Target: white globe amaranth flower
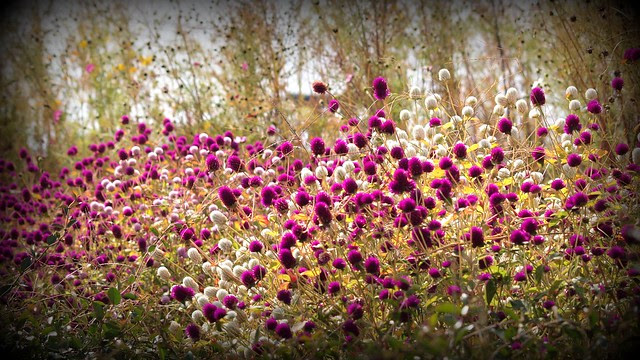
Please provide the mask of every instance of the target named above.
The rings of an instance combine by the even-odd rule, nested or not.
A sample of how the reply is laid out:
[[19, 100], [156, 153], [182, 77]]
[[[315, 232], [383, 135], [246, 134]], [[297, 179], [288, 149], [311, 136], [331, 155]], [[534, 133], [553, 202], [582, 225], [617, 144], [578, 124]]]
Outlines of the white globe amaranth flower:
[[204, 290], [204, 294], [209, 298], [213, 298], [216, 297], [217, 290], [215, 287], [207, 286]]
[[462, 110], [462, 114], [465, 118], [469, 118], [473, 117], [474, 113], [474, 111], [472, 107], [470, 106], [464, 106]]
[[420, 125], [415, 125], [412, 130], [412, 134], [415, 140], [424, 140], [426, 135], [426, 133], [424, 127]]
[[578, 89], [574, 86], [570, 86], [566, 88], [565, 94], [565, 98], [569, 100], [572, 99], [574, 99], [578, 97]]
[[434, 95], [429, 95], [431, 96], [427, 96], [425, 100], [425, 106], [428, 110], [432, 110], [436, 109], [438, 105], [438, 101]]
[[420, 87], [416, 86], [412, 86], [409, 92], [409, 96], [410, 98], [415, 100], [421, 98], [422, 96], [422, 91]]
[[494, 99], [496, 104], [499, 105], [503, 106], [501, 107], [505, 107], [508, 105], [508, 101], [507, 97], [503, 94], [500, 93], [496, 95]]
[[451, 79], [451, 75], [448, 69], [444, 68], [439, 70], [438, 75], [439, 81], [443, 82], [447, 81]]
[[184, 277], [182, 282], [183, 286], [191, 288], [195, 290], [198, 290], [199, 286], [198, 285], [193, 278], [192, 278], [188, 276]]
[[501, 116], [505, 113], [505, 109], [502, 105], [496, 104], [491, 112], [495, 115]]
[[413, 146], [406, 146], [404, 152], [405, 150], [405, 156], [409, 158], [414, 157], [417, 153], [416, 148]]
[[533, 107], [529, 112], [528, 117], [531, 118], [538, 118], [542, 115], [541, 114], [539, 110], [539, 107]]
[[576, 112], [580, 110], [581, 108], [581, 104], [579, 100], [574, 99], [570, 101], [569, 105], [569, 109], [572, 111]]
[[502, 167], [498, 172], [498, 177], [502, 179], [506, 178], [510, 176], [510, 171], [506, 168]]
[[209, 299], [208, 296], [204, 295], [202, 295], [197, 298], [197, 302], [200, 307], [204, 307], [205, 305], [209, 303]]
[[516, 108], [519, 113], [523, 114], [527, 112], [528, 110], [528, 106], [527, 101], [523, 100], [525, 99], [521, 99], [516, 102]]
[[524, 161], [521, 159], [517, 159], [513, 161], [512, 165], [512, 169], [514, 170], [519, 169], [524, 166]]
[[640, 148], [634, 148], [632, 152], [632, 160], [634, 164], [639, 165], [640, 165]]
[[227, 225], [228, 219], [222, 212], [218, 210], [215, 210], [210, 213], [210, 220], [215, 224], [219, 226]]
[[590, 101], [596, 99], [598, 95], [596, 90], [592, 88], [589, 88], [585, 93], [585, 98]]
[[468, 96], [465, 101], [465, 105], [472, 106], [472, 107], [476, 105], [478, 102], [477, 98], [474, 96]]
[[224, 289], [219, 289], [217, 292], [215, 297], [219, 300], [221, 301], [228, 295], [229, 295], [228, 291]]
[[340, 166], [339, 166], [335, 168], [334, 173], [334, 178], [336, 182], [340, 182], [344, 181], [347, 175], [347, 173], [344, 167]]
[[568, 180], [569, 179], [574, 178], [577, 172], [576, 168], [572, 167], [567, 164], [564, 164], [562, 168], [563, 171], [562, 172]]
[[508, 89], [506, 93], [507, 100], [509, 104], [515, 104], [519, 96], [519, 94], [516, 88], [512, 87]]
[[233, 244], [229, 239], [223, 238], [219, 240], [218, 245], [221, 250], [226, 253], [230, 252], [232, 250]]
[[187, 252], [188, 257], [193, 261], [196, 263], [200, 263], [202, 262], [202, 258], [197, 248], [191, 247]]
[[543, 179], [543, 174], [539, 172], [532, 172], [531, 171], [530, 176], [536, 183], [541, 183]]
[[176, 332], [182, 329], [179, 323], [175, 321], [172, 320], [169, 326], [169, 331], [172, 332]]
[[157, 270], [157, 276], [165, 280], [169, 280], [171, 278], [171, 274], [169, 270], [165, 267], [164, 266], [160, 266]]
[[400, 119], [400, 120], [405, 121], [409, 121], [411, 118], [411, 113], [409, 110], [405, 109], [404, 109], [402, 110], [401, 110], [399, 115]]
[[324, 166], [318, 166], [315, 171], [315, 174], [316, 178], [321, 179], [325, 179], [328, 175], [328, 171], [326, 167]]

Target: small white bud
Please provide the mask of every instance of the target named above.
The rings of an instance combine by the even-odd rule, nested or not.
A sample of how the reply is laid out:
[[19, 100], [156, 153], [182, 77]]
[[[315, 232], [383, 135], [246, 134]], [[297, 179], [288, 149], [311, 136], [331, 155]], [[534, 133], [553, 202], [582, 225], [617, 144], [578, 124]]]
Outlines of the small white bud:
[[519, 95], [517, 89], [516, 89], [512, 87], [507, 90], [506, 95], [508, 103], [513, 104], [516, 102]]
[[470, 118], [474, 115], [474, 111], [472, 107], [470, 106], [464, 106], [462, 110], [462, 115], [466, 118]]
[[522, 114], [526, 113], [528, 109], [528, 105], [526, 101], [522, 99], [521, 99], [516, 102], [516, 108], [518, 112]]
[[465, 105], [472, 106], [472, 107], [476, 105], [478, 101], [476, 97], [474, 96], [468, 96], [465, 101]]
[[580, 110], [581, 106], [581, 104], [579, 100], [574, 100], [576, 99], [572, 100], [571, 100], [569, 104], [569, 109], [572, 111], [576, 112]]
[[451, 76], [450, 71], [444, 68], [439, 70], [438, 75], [439, 81], [444, 82], [450, 80]]
[[169, 271], [166, 267], [162, 266], [160, 266], [157, 270], [157, 276], [165, 280], [169, 280], [171, 276], [170, 272]]
[[639, 165], [640, 165], [640, 148], [634, 148], [632, 152], [632, 160], [634, 164]]
[[196, 263], [200, 263], [202, 262], [202, 258], [197, 248], [191, 247], [187, 252], [188, 257], [193, 261]]
[[405, 109], [403, 109], [402, 111], [401, 109], [400, 116], [399, 114], [401, 120], [404, 121], [409, 121], [411, 118], [411, 113], [409, 110]]
[[508, 105], [508, 100], [506, 96], [500, 93], [496, 95], [494, 99], [496, 104], [501, 106], [504, 107]]
[[574, 86], [568, 86], [565, 92], [565, 97], [568, 99], [573, 99], [577, 98], [578, 94], [578, 91], [576, 87]]
[[409, 93], [409, 97], [412, 99], [419, 99], [422, 95], [422, 91], [420, 87], [414, 86], [410, 89]]
[[589, 88], [585, 93], [585, 98], [590, 101], [596, 99], [598, 95], [596, 90], [592, 88]]
[[425, 107], [429, 110], [433, 110], [437, 108], [437, 101], [435, 97], [436, 96], [430, 95], [425, 100]]

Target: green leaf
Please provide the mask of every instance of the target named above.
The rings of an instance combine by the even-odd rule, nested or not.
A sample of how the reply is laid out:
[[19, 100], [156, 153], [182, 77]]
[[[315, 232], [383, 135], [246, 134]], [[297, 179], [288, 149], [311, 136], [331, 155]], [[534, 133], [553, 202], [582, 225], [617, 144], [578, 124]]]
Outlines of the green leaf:
[[149, 253], [153, 253], [155, 251], [156, 247], [156, 245], [152, 245], [148, 247], [147, 252]]
[[32, 263], [32, 261], [31, 257], [27, 256], [21, 262], [20, 267], [20, 271], [23, 272], [29, 268]]
[[494, 280], [490, 278], [486, 285], [486, 297], [487, 305], [490, 305], [492, 300], [495, 295], [497, 290], [497, 286]]
[[136, 294], [129, 292], [130, 293], [126, 293], [123, 297], [124, 299], [133, 300], [137, 300], [137, 298], [138, 298]]
[[98, 301], [94, 301], [93, 303], [93, 307], [94, 311], [93, 312], [96, 319], [101, 320], [104, 316], [104, 303]]
[[441, 313], [448, 313], [455, 314], [459, 313], [459, 310], [457, 306], [451, 303], [445, 303], [438, 305], [436, 308], [436, 312]]
[[108, 297], [111, 302], [114, 305], [118, 305], [121, 301], [121, 297], [122, 299], [120, 292], [115, 288], [110, 288], [107, 292]]
[[151, 227], [150, 230], [155, 236], [159, 236], [160, 235], [158, 230], [154, 227]]
[[537, 283], [540, 283], [544, 274], [544, 265], [540, 265], [536, 268], [535, 273], [535, 279]]
[[54, 234], [50, 235], [49, 235], [46, 240], [47, 244], [50, 245], [54, 244], [58, 239], [58, 235]]

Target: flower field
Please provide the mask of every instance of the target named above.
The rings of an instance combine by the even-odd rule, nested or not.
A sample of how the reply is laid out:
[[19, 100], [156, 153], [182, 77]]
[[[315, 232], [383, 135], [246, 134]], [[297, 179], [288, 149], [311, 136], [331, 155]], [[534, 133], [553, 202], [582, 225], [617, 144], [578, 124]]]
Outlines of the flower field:
[[[58, 164], [48, 165], [26, 144], [0, 162], [0, 310], [5, 347], [36, 358], [262, 358], [317, 359], [527, 358], [622, 358], [630, 355], [640, 337], [640, 134], [621, 132], [623, 107], [635, 106], [640, 49], [631, 47], [612, 56], [625, 67], [591, 88], [565, 82], [560, 96], [548, 97], [549, 88], [537, 83], [469, 93], [457, 86], [457, 74], [442, 66], [434, 70], [434, 85], [430, 89], [408, 83], [397, 86], [381, 74], [353, 75], [369, 96], [357, 104], [322, 78], [305, 85], [319, 104], [308, 118], [333, 124], [336, 129], [303, 129], [295, 124], [293, 113], [277, 108], [277, 120], [263, 126], [263, 131], [244, 131], [234, 124], [217, 134], [202, 126], [189, 127], [167, 116], [148, 121], [125, 112], [112, 119], [108, 134], [67, 144]], [[95, 64], [84, 72], [101, 71]]]

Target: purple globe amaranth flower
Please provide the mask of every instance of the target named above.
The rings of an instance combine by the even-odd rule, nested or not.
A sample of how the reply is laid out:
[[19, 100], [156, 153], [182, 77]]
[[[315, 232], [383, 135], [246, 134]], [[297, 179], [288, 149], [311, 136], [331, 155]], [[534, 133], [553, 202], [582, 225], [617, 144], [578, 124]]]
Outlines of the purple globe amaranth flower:
[[340, 291], [341, 287], [340, 283], [336, 281], [332, 281], [334, 282], [330, 282], [327, 288], [327, 290], [330, 295], [334, 295], [338, 293]]
[[508, 135], [510, 135], [512, 130], [513, 124], [508, 118], [501, 118], [498, 122], [497, 127], [498, 125], [498, 130], [502, 133]]
[[517, 283], [518, 282], [526, 281], [527, 277], [527, 275], [525, 271], [519, 271], [514, 275], [514, 279]]
[[567, 134], [571, 134], [575, 131], [580, 131], [582, 128], [579, 117], [577, 115], [571, 114], [567, 116], [565, 120], [564, 131]]
[[624, 60], [627, 62], [632, 62], [637, 60], [640, 59], [640, 48], [629, 48], [627, 49], [626, 49], [623, 55]]
[[531, 90], [530, 99], [531, 103], [535, 106], [541, 106], [545, 104], [545, 95], [543, 90], [539, 87], [536, 87]]
[[380, 263], [378, 259], [374, 256], [370, 256], [365, 260], [364, 265], [365, 271], [368, 273], [376, 275], [379, 274], [380, 270]]
[[207, 168], [210, 172], [217, 171], [220, 167], [220, 163], [217, 157], [213, 154], [209, 154], [206, 159], [205, 161]]
[[243, 167], [243, 163], [241, 159], [237, 156], [235, 155], [231, 155], [227, 160], [227, 167], [233, 171], [235, 172], [239, 172]]
[[591, 100], [587, 105], [587, 111], [593, 114], [600, 114], [602, 110], [602, 107], [598, 100], [594, 99], [595, 100]]
[[249, 250], [252, 252], [259, 252], [263, 249], [263, 245], [260, 241], [256, 240], [254, 240], [250, 242], [249, 246]]
[[220, 199], [226, 207], [230, 208], [231, 207], [236, 204], [236, 197], [234, 193], [230, 188], [226, 186], [223, 186], [219, 188], [218, 193]]
[[254, 276], [253, 277], [253, 272], [249, 270], [246, 270], [241, 274], [240, 279], [244, 286], [248, 287], [249, 288], [256, 284], [255, 283], [256, 280]]
[[358, 250], [354, 249], [353, 248], [347, 255], [347, 260], [354, 266], [359, 264], [363, 259], [362, 255]]
[[361, 304], [357, 303], [358, 302], [353, 302], [347, 306], [347, 313], [355, 320], [362, 318], [364, 314], [364, 310]]
[[285, 268], [289, 269], [293, 268], [296, 264], [296, 262], [297, 262], [290, 249], [286, 248], [284, 248], [279, 250], [279, 259], [281, 263]]
[[510, 241], [515, 244], [517, 245], [521, 245], [528, 241], [529, 239], [529, 234], [522, 230], [517, 229], [512, 232], [510, 236]]
[[332, 216], [331, 211], [326, 203], [322, 202], [317, 202], [314, 208], [314, 211], [321, 223], [325, 224], [329, 224], [332, 220]]
[[541, 162], [544, 161], [545, 153], [545, 149], [542, 147], [536, 147], [531, 153], [531, 155], [535, 161]]
[[617, 91], [621, 91], [623, 87], [624, 83], [623, 79], [620, 77], [614, 77], [612, 80], [611, 85], [613, 89]]
[[618, 143], [615, 148], [615, 152], [616, 154], [621, 156], [626, 154], [629, 150], [629, 145], [628, 145], [625, 143]]
[[373, 80], [372, 86], [375, 99], [379, 100], [383, 100], [388, 97], [390, 93], [386, 79], [382, 77], [378, 77]]
[[275, 328], [275, 331], [277, 335], [285, 339], [290, 339], [293, 335], [291, 330], [288, 324], [284, 322], [281, 322], [283, 323], [279, 323]]
[[501, 163], [504, 159], [505, 155], [503, 149], [499, 147], [494, 147], [491, 151], [490, 159], [493, 164], [497, 164]]
[[453, 153], [457, 158], [461, 159], [466, 157], [467, 155], [467, 148], [463, 143], [459, 142], [455, 144], [453, 148]]
[[325, 152], [325, 143], [322, 138], [318, 137], [314, 138], [310, 141], [310, 147], [313, 154], [317, 156], [323, 155]]
[[430, 127], [436, 127], [442, 125], [442, 120], [440, 118], [434, 117], [430, 119], [429, 124]]
[[190, 324], [185, 328], [185, 332], [187, 336], [193, 340], [199, 340], [201, 335], [200, 328], [195, 324]]
[[545, 127], [539, 127], [536, 132], [536, 135], [539, 137], [543, 137], [547, 135], [548, 135], [548, 129]]
[[566, 187], [566, 186], [565, 182], [561, 179], [556, 179], [552, 181], [551, 185], [550, 185], [552, 189], [558, 191]]
[[575, 167], [579, 166], [582, 162], [582, 158], [581, 155], [573, 153], [567, 156], [567, 164], [571, 167]]
[[278, 291], [276, 298], [286, 304], [289, 305], [291, 304], [292, 296], [290, 291], [285, 289]]
[[453, 162], [450, 158], [446, 157], [444, 157], [440, 159], [438, 164], [439, 166], [442, 170], [446, 170], [453, 166]]
[[336, 258], [332, 263], [332, 266], [339, 270], [345, 269], [347, 265], [346, 261], [344, 259], [340, 258]]
[[171, 297], [176, 300], [180, 302], [183, 302], [187, 300], [190, 300], [195, 294], [194, 290], [188, 287], [185, 287], [181, 285], [176, 285], [171, 288]]
[[484, 245], [484, 235], [483, 231], [480, 227], [472, 226], [469, 233], [470, 234], [470, 238], [473, 247], [479, 247]]
[[480, 167], [476, 165], [474, 165], [469, 168], [468, 173], [469, 177], [474, 178], [476, 178], [482, 175], [483, 171], [484, 170]]
[[337, 112], [337, 111], [339, 108], [339, 102], [335, 99], [331, 99], [329, 102], [328, 106], [328, 110], [333, 113]]

